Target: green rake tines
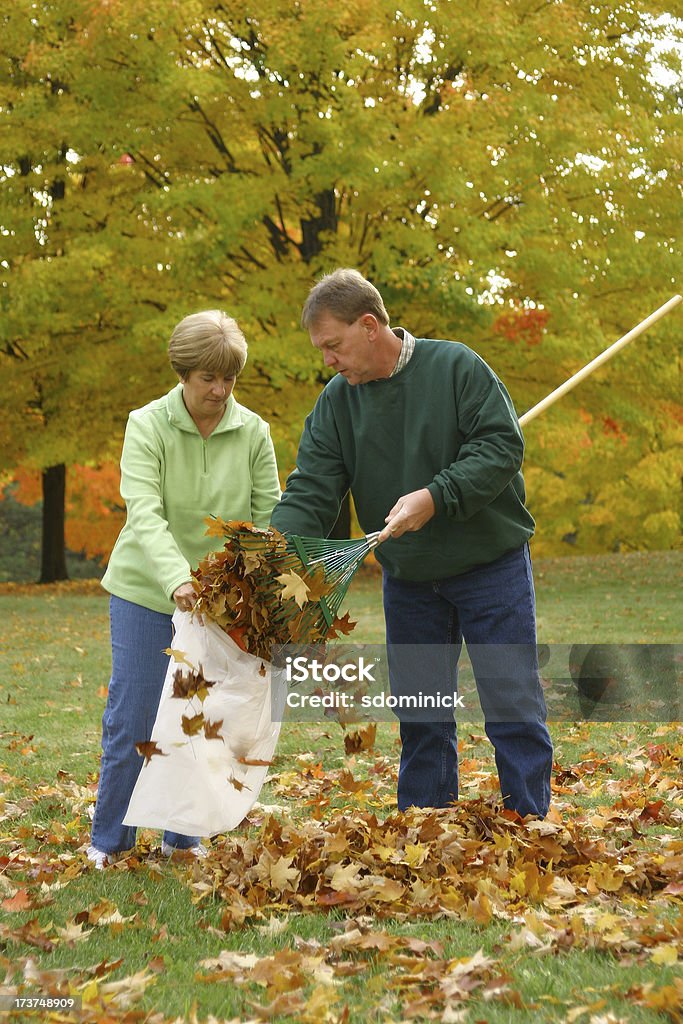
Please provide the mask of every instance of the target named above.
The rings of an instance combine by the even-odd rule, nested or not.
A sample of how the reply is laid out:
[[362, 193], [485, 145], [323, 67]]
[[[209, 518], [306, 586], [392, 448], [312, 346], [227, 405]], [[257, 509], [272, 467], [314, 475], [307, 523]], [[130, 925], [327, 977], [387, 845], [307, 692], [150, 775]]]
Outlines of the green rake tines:
[[311, 571], [322, 567], [325, 580], [333, 589], [318, 601], [327, 625], [331, 626], [340, 607], [352, 578], [369, 552], [378, 545], [379, 531], [356, 540], [335, 540], [304, 537], [293, 535], [287, 536], [287, 541], [294, 549], [305, 568]]
[[[285, 535], [286, 547], [272, 553], [269, 559], [269, 570], [259, 576], [258, 585], [269, 597], [272, 621], [282, 622], [296, 619], [302, 632], [315, 627], [322, 618], [327, 628], [331, 627], [353, 576], [369, 552], [377, 546], [379, 531], [359, 539], [351, 540], [335, 540], [305, 537], [296, 535]], [[312, 572], [319, 568], [323, 571], [324, 580], [331, 588], [329, 593], [299, 610], [293, 609], [285, 610], [278, 599], [282, 589], [277, 580], [277, 575], [291, 571], [301, 574], [302, 569]], [[263, 541], [258, 532], [253, 533], [227, 534], [234, 548], [245, 553], [261, 551]]]

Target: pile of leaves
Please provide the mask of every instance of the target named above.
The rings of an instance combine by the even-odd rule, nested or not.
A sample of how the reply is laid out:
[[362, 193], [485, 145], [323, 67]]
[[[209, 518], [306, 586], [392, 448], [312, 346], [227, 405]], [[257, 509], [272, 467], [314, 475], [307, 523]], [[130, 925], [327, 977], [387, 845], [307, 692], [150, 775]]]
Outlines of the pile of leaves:
[[235, 923], [273, 909], [319, 910], [332, 908], [382, 917], [440, 916], [444, 914], [486, 925], [494, 918], [516, 920], [531, 906], [543, 907], [548, 912], [576, 907], [590, 897], [650, 900], [655, 893], [680, 894], [683, 871], [679, 840], [670, 839], [655, 856], [634, 845], [632, 823], [628, 822], [630, 835], [598, 835], [552, 812], [546, 820], [525, 822], [515, 813], [486, 800], [463, 801], [450, 809], [425, 811], [414, 808], [381, 821], [370, 811], [334, 815], [327, 823], [310, 820], [300, 823], [267, 817], [257, 840], [230, 836], [200, 867], [210, 892], [222, 899]]
[[270, 661], [273, 647], [289, 644], [316, 644], [351, 632], [354, 626], [347, 615], [333, 618], [330, 626], [320, 603], [334, 588], [326, 579], [323, 567], [308, 569], [294, 551], [290, 550], [285, 537], [273, 528], [262, 530], [247, 522], [225, 521], [218, 517], [208, 519], [208, 535], [226, 538], [223, 549], [209, 554], [192, 573], [197, 597], [195, 611], [212, 619], [246, 652]]

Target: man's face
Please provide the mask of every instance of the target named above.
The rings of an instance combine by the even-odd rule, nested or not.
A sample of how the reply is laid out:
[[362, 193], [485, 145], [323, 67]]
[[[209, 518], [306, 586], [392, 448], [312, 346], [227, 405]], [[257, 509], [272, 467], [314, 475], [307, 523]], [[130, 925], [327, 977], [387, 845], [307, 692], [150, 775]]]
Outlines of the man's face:
[[348, 383], [354, 385], [377, 379], [373, 360], [374, 348], [371, 341], [376, 325], [375, 317], [366, 313], [350, 325], [328, 313], [322, 313], [310, 330], [311, 343], [322, 353], [324, 364], [344, 376]]

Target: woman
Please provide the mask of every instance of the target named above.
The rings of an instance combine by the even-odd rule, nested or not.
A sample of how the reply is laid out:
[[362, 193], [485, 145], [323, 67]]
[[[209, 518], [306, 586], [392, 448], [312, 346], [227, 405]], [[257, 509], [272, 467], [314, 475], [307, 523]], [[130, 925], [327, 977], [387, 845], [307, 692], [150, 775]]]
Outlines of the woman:
[[[101, 771], [88, 857], [100, 869], [118, 852], [134, 847], [136, 829], [121, 824], [143, 762], [134, 745], [150, 738], [169, 659], [163, 650], [171, 646], [173, 609], [190, 610], [195, 600], [190, 571], [218, 543], [207, 536], [205, 518], [213, 513], [227, 520], [248, 520], [265, 529], [280, 494], [275, 456], [268, 426], [260, 417], [234, 400], [232, 388], [247, 359], [247, 342], [235, 321], [218, 310], [210, 310], [187, 316], [175, 327], [169, 343], [169, 359], [180, 381], [167, 395], [129, 414], [121, 461], [121, 493], [127, 508], [127, 521], [116, 543], [102, 582], [111, 595], [112, 674], [103, 722]], [[168, 856], [176, 849], [191, 849], [198, 857], [206, 854], [197, 837], [165, 832], [161, 851]]]

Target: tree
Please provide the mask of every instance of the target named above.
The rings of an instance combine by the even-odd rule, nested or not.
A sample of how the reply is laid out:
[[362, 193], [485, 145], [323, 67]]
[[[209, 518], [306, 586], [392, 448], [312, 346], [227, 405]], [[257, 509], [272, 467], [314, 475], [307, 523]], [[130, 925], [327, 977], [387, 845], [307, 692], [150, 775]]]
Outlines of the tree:
[[[186, 83], [166, 100], [168, 143], [148, 149], [173, 185], [155, 197], [157, 212], [175, 224], [179, 241], [174, 257], [185, 278], [196, 267], [222, 283], [226, 296], [257, 339], [256, 367], [275, 403], [268, 413], [280, 427], [288, 380], [302, 383], [318, 373], [296, 328], [296, 313], [314, 276], [333, 265], [356, 264], [376, 281], [401, 319], [421, 334], [463, 337], [483, 353], [507, 381], [521, 409], [530, 405], [668, 297], [681, 270], [672, 214], [680, 200], [680, 144], [675, 129], [680, 97], [651, 76], [651, 52], [668, 37], [681, 39], [681, 24], [659, 19], [662, 4], [493, 4], [484, 23], [476, 6], [412, 3], [401, 7], [351, 3], [331, 25], [325, 3], [247, 5], [234, 2], [185, 8], [177, 53]], [[680, 433], [671, 428], [671, 409], [678, 410], [674, 325], [662, 323], [655, 346], [647, 338], [528, 431], [532, 506], [552, 524], [543, 531], [553, 546], [574, 541], [582, 551], [605, 545], [669, 545], [678, 536], [675, 493]], [[607, 524], [610, 490], [629, 471], [653, 477], [659, 482]], [[562, 495], [563, 515], [549, 517], [556, 495]], [[129, 67], [142, 74], [142, 55], [132, 54]], [[298, 429], [302, 408], [287, 410]]]
[[[300, 423], [324, 377], [298, 324], [298, 310], [315, 276], [336, 265], [355, 265], [374, 280], [386, 296], [392, 317], [420, 335], [461, 338], [477, 349], [505, 379], [521, 412], [669, 296], [680, 273], [680, 245], [672, 230], [680, 198], [679, 94], [652, 76], [653, 59], [675, 68], [677, 57], [665, 45], [683, 39], [682, 27], [658, 0], [544, 3], [496, 1], [486, 7], [410, 0], [400, 7], [354, 0], [331, 16], [324, 0], [283, 4], [281, 0], [131, 4], [116, 5], [80, 4], [70, 30], [81, 46], [68, 49], [75, 91], [97, 122], [101, 152], [129, 154], [137, 191], [115, 227], [137, 241], [127, 249], [134, 263], [146, 249], [163, 252], [162, 288], [177, 289], [194, 308], [203, 301], [226, 306], [244, 324], [250, 343], [250, 367], [239, 393], [273, 423], [281, 465], [291, 464]], [[653, 345], [648, 337], [529, 428], [527, 463], [532, 507], [540, 519], [546, 550], [669, 545], [675, 542], [678, 388], [674, 327], [664, 322]], [[613, 508], [626, 474], [639, 498]]]
[[160, 379], [166, 371], [163, 346], [166, 324], [159, 316], [171, 305], [163, 287], [163, 246], [152, 263], [147, 235], [140, 241], [131, 212], [150, 179], [130, 167], [101, 136], [93, 98], [97, 89], [96, 75], [88, 79], [90, 69], [84, 35], [73, 18], [61, 14], [67, 5], [18, 3], [2, 16], [4, 84], [3, 114], [6, 161], [0, 179], [0, 222], [3, 239], [0, 352], [8, 406], [0, 430], [3, 466], [30, 465], [43, 471], [43, 536], [41, 581], [65, 578], [64, 519], [66, 464], [113, 455], [120, 444], [121, 430], [132, 399], [140, 404], [158, 392]]

